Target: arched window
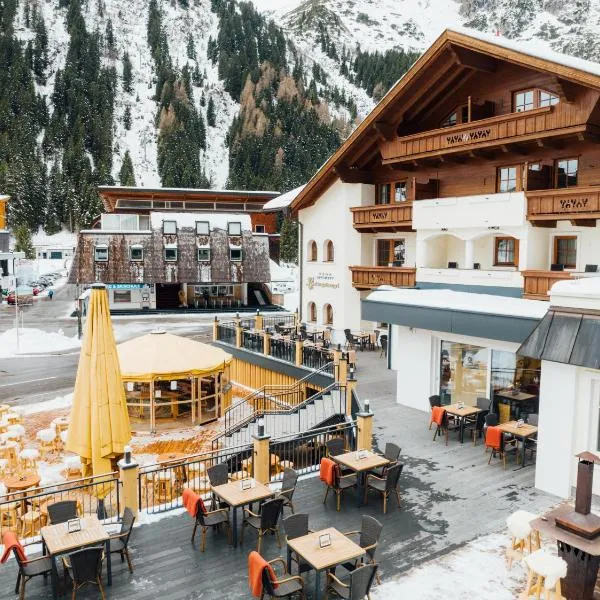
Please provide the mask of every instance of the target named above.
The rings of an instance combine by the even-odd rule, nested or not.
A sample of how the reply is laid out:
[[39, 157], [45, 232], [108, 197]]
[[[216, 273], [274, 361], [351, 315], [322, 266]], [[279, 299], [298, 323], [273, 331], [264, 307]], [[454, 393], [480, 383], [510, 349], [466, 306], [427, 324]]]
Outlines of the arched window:
[[329, 304], [325, 304], [323, 308], [323, 323], [326, 325], [332, 325], [333, 323], [333, 309], [331, 305]]
[[334, 246], [332, 241], [328, 239], [325, 243], [324, 250], [325, 261], [328, 262], [333, 262], [334, 260]]
[[308, 242], [308, 260], [312, 262], [316, 262], [318, 259], [318, 253], [316, 241], [312, 240]]
[[308, 320], [311, 322], [316, 322], [317, 320], [317, 311], [316, 304], [313, 302], [309, 302], [308, 305]]

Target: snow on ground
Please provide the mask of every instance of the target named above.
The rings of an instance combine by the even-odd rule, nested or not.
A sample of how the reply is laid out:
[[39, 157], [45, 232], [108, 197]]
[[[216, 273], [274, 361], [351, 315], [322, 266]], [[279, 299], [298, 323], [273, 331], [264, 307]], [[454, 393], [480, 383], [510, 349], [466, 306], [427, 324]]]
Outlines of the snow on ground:
[[73, 393], [70, 393], [63, 396], [58, 396], [53, 399], [41, 402], [37, 402], [32, 404], [28, 404], [21, 407], [21, 411], [24, 416], [45, 412], [65, 409], [72, 407]]
[[11, 357], [17, 354], [30, 354], [65, 351], [77, 349], [81, 346], [81, 342], [75, 337], [66, 337], [61, 330], [54, 332], [48, 332], [34, 328], [19, 328], [19, 345], [17, 349], [17, 332], [15, 328], [9, 330], [0, 334], [0, 358], [6, 358]]

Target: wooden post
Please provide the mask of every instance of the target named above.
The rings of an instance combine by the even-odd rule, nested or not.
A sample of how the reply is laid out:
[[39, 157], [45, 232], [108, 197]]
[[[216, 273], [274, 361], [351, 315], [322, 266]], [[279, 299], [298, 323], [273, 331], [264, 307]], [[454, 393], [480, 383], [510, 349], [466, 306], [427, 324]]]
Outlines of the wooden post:
[[352, 394], [355, 389], [357, 385], [357, 381], [354, 377], [347, 380], [346, 387], [346, 415], [351, 418], [352, 415]]
[[118, 461], [119, 474], [119, 478], [122, 485], [122, 495], [121, 506], [130, 508], [137, 519], [139, 509], [139, 495], [138, 491], [139, 471], [139, 465], [132, 457], [127, 464], [124, 458]]
[[217, 341], [218, 339], [218, 322], [219, 324], [218, 317], [216, 316], [214, 317], [213, 326], [213, 341]]
[[299, 313], [297, 308], [294, 313], [294, 327], [297, 328], [299, 324], [300, 320], [299, 319]]
[[264, 328], [264, 318], [261, 314], [259, 309], [257, 309], [257, 311], [255, 321], [255, 329], [259, 330], [263, 330]]
[[369, 412], [362, 412], [357, 415], [357, 426], [358, 430], [357, 441], [357, 450], [372, 450], [372, 442], [373, 420], [373, 413]]
[[155, 395], [154, 386], [154, 379], [151, 379], [150, 386], [150, 428], [152, 433], [156, 432], [155, 431], [155, 402], [154, 393]]
[[195, 424], [196, 420], [196, 398], [195, 379], [192, 375], [192, 377], [190, 377], [191, 387], [191, 408], [192, 420], [192, 424]]
[[263, 344], [263, 351], [264, 355], [269, 356], [270, 354], [271, 338], [271, 334], [266, 332], [263, 332], [264, 339]]
[[254, 436], [253, 467], [253, 478], [260, 483], [267, 485], [270, 480], [270, 436], [265, 435], [259, 436]]
[[348, 376], [348, 361], [347, 356], [343, 353], [341, 353], [338, 360], [336, 374], [337, 372], [337, 377], [336, 382], [344, 386], [347, 384]]
[[303, 353], [303, 344], [301, 340], [296, 340], [295, 353], [295, 362], [296, 366], [300, 366], [302, 365]]
[[242, 331], [241, 320], [238, 313], [236, 316], [235, 320], [236, 324], [236, 347], [238, 348], [242, 347]]

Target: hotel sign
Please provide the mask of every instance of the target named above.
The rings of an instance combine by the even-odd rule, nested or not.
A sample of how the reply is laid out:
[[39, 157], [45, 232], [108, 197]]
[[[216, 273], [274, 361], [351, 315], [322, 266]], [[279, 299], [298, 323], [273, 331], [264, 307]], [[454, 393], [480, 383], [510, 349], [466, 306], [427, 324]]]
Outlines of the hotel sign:
[[309, 290], [311, 290], [316, 287], [331, 288], [338, 289], [340, 286], [339, 282], [335, 281], [335, 278], [333, 274], [328, 272], [321, 272], [312, 277], [308, 277], [307, 282], [307, 286]]

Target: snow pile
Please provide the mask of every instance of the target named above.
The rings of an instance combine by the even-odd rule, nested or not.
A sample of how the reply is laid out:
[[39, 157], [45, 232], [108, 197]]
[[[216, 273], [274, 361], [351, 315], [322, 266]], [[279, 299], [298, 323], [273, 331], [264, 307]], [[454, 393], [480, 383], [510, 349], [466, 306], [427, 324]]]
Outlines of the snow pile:
[[73, 393], [70, 393], [63, 396], [58, 396], [53, 399], [47, 401], [34, 403], [22, 406], [20, 410], [24, 416], [45, 412], [65, 409], [72, 407]]
[[17, 330], [14, 328], [0, 334], [0, 358], [8, 358], [18, 354], [34, 354], [66, 351], [80, 348], [82, 342], [75, 337], [66, 337], [60, 328], [57, 332], [48, 332], [34, 328], [19, 328], [19, 347], [17, 351]]
[[46, 234], [41, 228], [38, 232], [32, 235], [32, 244], [37, 250], [54, 249], [69, 249], [74, 250], [77, 245], [77, 234], [64, 230], [58, 233], [51, 235]]

